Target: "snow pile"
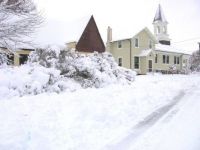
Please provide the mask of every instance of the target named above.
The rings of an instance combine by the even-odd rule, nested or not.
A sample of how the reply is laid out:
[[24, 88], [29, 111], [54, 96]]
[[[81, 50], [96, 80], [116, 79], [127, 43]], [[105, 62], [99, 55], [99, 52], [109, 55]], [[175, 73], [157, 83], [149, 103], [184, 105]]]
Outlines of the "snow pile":
[[[153, 112], [175, 100], [177, 96], [191, 88], [195, 88], [200, 85], [200, 79], [198, 75], [151, 75], [147, 76], [137, 76], [133, 85], [111, 85], [104, 88], [97, 89], [95, 88], [81, 89], [74, 92], [64, 92], [60, 94], [50, 93], [45, 93], [33, 96], [15, 97], [9, 100], [0, 97], [0, 126], [0, 149], [3, 150], [128, 150], [127, 143], [135, 144], [131, 139], [138, 138], [138, 134], [132, 134], [135, 126], [141, 121], [142, 121]], [[144, 127], [152, 126], [147, 121]], [[199, 134], [195, 129], [193, 133]], [[186, 134], [181, 134], [185, 137], [189, 136]], [[189, 141], [192, 137], [188, 137]], [[188, 140], [184, 140], [185, 144]], [[198, 96], [197, 98], [193, 100], [198, 100]], [[153, 140], [151, 137], [149, 141]], [[117, 146], [113, 148], [116, 144]]]
[[68, 79], [61, 76], [60, 75], [60, 71], [53, 68], [46, 68], [41, 66], [31, 65], [33, 66], [24, 65], [23, 66], [11, 68], [12, 67], [5, 67], [0, 70], [0, 78], [1, 76], [0, 83], [0, 89], [1, 97], [24, 96], [23, 95], [29, 94], [33, 94], [34, 95], [46, 92], [58, 92], [56, 93], [63, 91], [67, 89], [71, 91], [72, 91], [78, 88], [78, 84], [77, 86], [73, 81]]
[[59, 93], [63, 91], [74, 91], [81, 88], [95, 87], [96, 88], [104, 87], [111, 84], [129, 84], [133, 81], [136, 73], [118, 66], [111, 55], [107, 53], [100, 54], [96, 53], [85, 56], [78, 53], [68, 51], [60, 50], [60, 48], [54, 47], [50, 47], [44, 50], [42, 49], [38, 49], [30, 55], [28, 64], [22, 66], [16, 67], [2, 67], [0, 70], [0, 92], [2, 97], [23, 96], [28, 94], [35, 95], [46, 92], [54, 92]]
[[42, 65], [42, 66], [50, 68], [55, 68], [60, 71], [62, 76], [69, 78], [71, 78], [80, 83], [82, 87], [86, 88], [89, 87], [97, 87], [95, 88], [103, 87], [110, 84], [117, 83], [123, 84], [127, 84], [131, 83], [134, 79], [136, 73], [132, 71], [118, 66], [111, 54], [107, 53], [94, 53], [85, 55], [75, 52], [63, 50], [58, 49], [60, 48], [54, 48], [50, 47], [46, 49], [38, 49], [30, 55], [29, 63]]

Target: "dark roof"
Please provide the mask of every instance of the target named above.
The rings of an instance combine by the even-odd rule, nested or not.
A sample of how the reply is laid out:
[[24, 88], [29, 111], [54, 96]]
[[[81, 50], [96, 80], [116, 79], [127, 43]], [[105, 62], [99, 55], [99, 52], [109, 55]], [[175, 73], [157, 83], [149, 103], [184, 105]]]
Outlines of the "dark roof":
[[93, 16], [92, 15], [89, 21], [80, 38], [76, 46], [76, 50], [82, 52], [92, 52], [96, 51], [100, 53], [103, 52], [105, 52], [105, 46], [102, 39], [97, 26]]

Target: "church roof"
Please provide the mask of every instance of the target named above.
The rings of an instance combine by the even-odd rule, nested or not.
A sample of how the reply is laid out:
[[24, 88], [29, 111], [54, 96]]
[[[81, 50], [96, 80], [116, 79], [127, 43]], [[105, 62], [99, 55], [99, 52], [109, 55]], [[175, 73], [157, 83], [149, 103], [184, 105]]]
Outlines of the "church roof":
[[91, 17], [83, 32], [80, 37], [76, 46], [76, 50], [83, 52], [95, 52], [93, 51], [101, 52], [105, 52], [105, 46], [102, 39], [97, 26], [93, 16], [91, 16]]
[[176, 47], [170, 45], [156, 44], [155, 47], [155, 51], [160, 51], [172, 53], [176, 53], [181, 54], [188, 55], [190, 54], [185, 51], [181, 49], [176, 48]]
[[153, 22], [161, 21], [162, 22], [167, 22], [166, 17], [165, 19], [164, 13], [160, 4], [159, 5], [155, 15]]

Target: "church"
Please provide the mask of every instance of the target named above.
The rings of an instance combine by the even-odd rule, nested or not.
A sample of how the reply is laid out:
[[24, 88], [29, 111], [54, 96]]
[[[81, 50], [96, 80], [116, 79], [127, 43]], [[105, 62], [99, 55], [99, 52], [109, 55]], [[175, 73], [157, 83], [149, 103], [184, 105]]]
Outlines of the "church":
[[178, 49], [174, 48], [171, 44], [171, 40], [168, 34], [168, 22], [165, 17], [164, 13], [160, 4], [159, 3], [155, 16], [153, 20], [154, 34], [146, 27], [132, 37], [124, 39], [116, 40], [112, 40], [112, 28], [108, 26], [107, 32], [107, 36], [106, 51], [110, 52], [113, 56], [117, 62], [119, 66], [135, 70], [139, 74], [146, 74], [150, 72], [156, 72], [169, 73], [172, 68], [178, 72], [179, 72], [187, 68], [189, 63], [189, 59], [190, 55], [183, 53]]

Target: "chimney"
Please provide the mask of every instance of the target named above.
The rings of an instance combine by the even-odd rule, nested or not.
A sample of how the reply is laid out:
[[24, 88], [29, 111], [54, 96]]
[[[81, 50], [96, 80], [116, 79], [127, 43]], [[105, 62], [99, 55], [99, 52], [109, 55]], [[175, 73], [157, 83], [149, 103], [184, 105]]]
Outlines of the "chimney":
[[111, 42], [112, 40], [112, 29], [109, 25], [107, 31], [107, 43]]

